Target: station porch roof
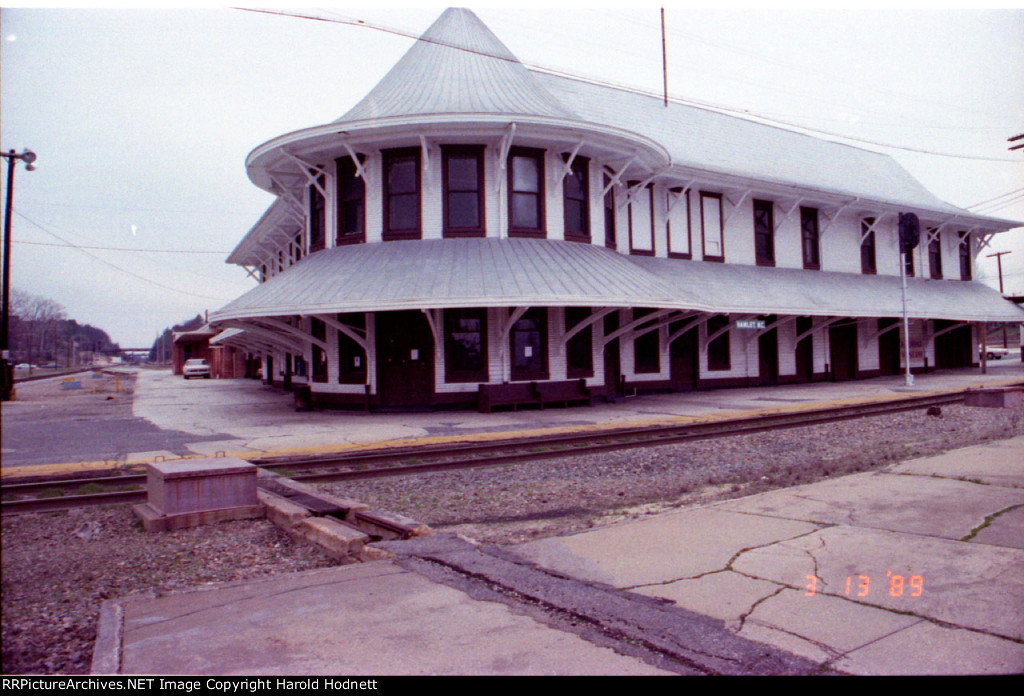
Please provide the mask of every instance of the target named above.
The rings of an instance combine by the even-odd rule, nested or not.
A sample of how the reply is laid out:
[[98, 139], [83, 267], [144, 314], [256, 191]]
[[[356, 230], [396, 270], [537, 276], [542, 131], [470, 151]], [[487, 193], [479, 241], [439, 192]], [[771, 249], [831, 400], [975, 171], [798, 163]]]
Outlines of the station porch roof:
[[[724, 313], [867, 317], [898, 317], [902, 315], [900, 277], [828, 272], [625, 255], [590, 244], [552, 240], [482, 238], [402, 241], [331, 248], [311, 255], [211, 314], [211, 322], [260, 317], [433, 308], [539, 306], [641, 307]], [[1024, 321], [1024, 310], [1003, 299], [998, 292], [978, 282], [908, 278], [907, 307], [910, 318], [953, 319], [963, 321]]]

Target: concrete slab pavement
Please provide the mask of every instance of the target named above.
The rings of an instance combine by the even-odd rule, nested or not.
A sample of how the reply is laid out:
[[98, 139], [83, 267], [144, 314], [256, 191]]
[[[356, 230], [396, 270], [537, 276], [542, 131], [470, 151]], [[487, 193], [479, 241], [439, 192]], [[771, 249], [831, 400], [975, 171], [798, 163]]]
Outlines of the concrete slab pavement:
[[682, 608], [722, 619], [741, 635], [854, 674], [1024, 674], [1024, 476], [1024, 437], [896, 465], [885, 471], [844, 477], [531, 543], [513, 548], [516, 554], [554, 572], [606, 582], [618, 588], [673, 601]]
[[665, 675], [663, 670], [539, 623], [499, 603], [474, 600], [465, 594], [383, 560], [374, 563], [303, 572], [295, 575], [149, 599], [129, 600], [105, 605], [93, 668], [93, 673], [215, 675], [348, 675]]

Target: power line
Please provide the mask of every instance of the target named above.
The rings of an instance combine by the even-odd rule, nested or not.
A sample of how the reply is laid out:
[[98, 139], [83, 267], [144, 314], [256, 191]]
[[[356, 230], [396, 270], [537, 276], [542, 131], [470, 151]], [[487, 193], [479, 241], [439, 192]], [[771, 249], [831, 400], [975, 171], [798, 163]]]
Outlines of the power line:
[[110, 251], [129, 252], [164, 253], [183, 254], [203, 254], [226, 255], [231, 253], [228, 251], [216, 251], [172, 249], [131, 248], [119, 247], [100, 246], [84, 245], [74, 245], [70, 243], [59, 244], [55, 243], [38, 242], [18, 240], [11, 240], [16, 244], [21, 244], [79, 249], [82, 250], [86, 249]]
[[966, 206], [968, 209], [973, 208], [981, 207], [985, 204], [1006, 197], [1024, 192], [1024, 187], [1011, 191], [989, 199], [987, 199], [972, 205]]
[[220, 302], [226, 302], [230, 299], [203, 295], [183, 290], [162, 284], [123, 268], [104, 259], [92, 253], [84, 248], [73, 244], [59, 235], [47, 229], [38, 223], [30, 219], [19, 211], [15, 210], [14, 212], [31, 224], [39, 229], [63, 242], [68, 246], [75, 249], [88, 256], [112, 268], [132, 277], [159, 288], [204, 299], [212, 300]]
[[[425, 39], [410, 31], [396, 29], [357, 19], [335, 18], [284, 11], [249, 8], [232, 8], [243, 11], [346, 25], [378, 31], [511, 63], [518, 63], [533, 70], [624, 91], [629, 93], [661, 99], [662, 96], [652, 91], [585, 76], [567, 71], [496, 55], [476, 49], [454, 45], [434, 39]], [[759, 114], [751, 110], [741, 109], [699, 100], [671, 96], [667, 99], [674, 103], [744, 116], [766, 122], [770, 125], [780, 125], [816, 134], [874, 146], [914, 153], [977, 161], [1019, 162], [1019, 159], [988, 157], [950, 153], [891, 144], [819, 129]]]

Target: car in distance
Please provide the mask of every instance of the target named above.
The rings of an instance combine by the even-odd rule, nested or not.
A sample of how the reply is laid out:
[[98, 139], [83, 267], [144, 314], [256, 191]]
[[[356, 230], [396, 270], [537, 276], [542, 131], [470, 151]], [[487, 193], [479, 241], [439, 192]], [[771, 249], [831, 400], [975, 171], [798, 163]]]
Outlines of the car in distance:
[[209, 379], [211, 375], [210, 367], [205, 359], [188, 359], [183, 366], [183, 375], [186, 380], [195, 377], [201, 377]]
[[983, 354], [979, 346], [979, 360], [983, 355], [988, 360], [999, 360], [1009, 355], [1009, 349], [1007, 348], [992, 346], [987, 346]]

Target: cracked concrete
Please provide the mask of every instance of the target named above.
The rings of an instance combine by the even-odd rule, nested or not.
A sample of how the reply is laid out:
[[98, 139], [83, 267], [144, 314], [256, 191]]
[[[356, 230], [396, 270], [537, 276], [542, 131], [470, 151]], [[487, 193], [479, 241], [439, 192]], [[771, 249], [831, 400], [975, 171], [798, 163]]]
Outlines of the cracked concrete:
[[[1015, 674], [1024, 672], [1024, 492], [1018, 484], [1024, 471], [1024, 437], [900, 464], [886, 473], [859, 474], [633, 521], [515, 547], [515, 553], [555, 572], [599, 581], [643, 595], [671, 600], [679, 607], [720, 619], [739, 634], [845, 672], [860, 674]], [[987, 479], [982, 484], [959, 479], [964, 472]]]

